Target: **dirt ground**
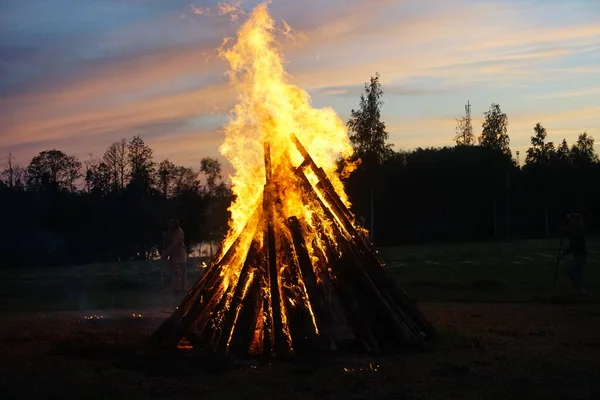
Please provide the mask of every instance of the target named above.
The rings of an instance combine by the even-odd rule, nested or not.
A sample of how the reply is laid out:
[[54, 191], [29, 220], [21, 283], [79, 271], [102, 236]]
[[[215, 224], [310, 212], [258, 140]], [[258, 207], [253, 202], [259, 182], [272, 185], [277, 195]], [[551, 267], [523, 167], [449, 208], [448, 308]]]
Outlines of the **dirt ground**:
[[488, 303], [484, 304], [452, 303], [423, 303], [420, 308], [438, 329], [440, 338], [423, 351], [380, 357], [333, 355], [316, 359], [261, 364], [257, 362], [218, 359], [188, 352], [160, 352], [144, 347], [147, 337], [167, 314], [157, 309], [112, 312], [6, 313], [0, 314], [0, 399], [7, 399], [143, 399], [222, 399], [245, 398], [302, 399], [546, 399], [600, 399], [600, 305], [587, 303], [549, 304]]

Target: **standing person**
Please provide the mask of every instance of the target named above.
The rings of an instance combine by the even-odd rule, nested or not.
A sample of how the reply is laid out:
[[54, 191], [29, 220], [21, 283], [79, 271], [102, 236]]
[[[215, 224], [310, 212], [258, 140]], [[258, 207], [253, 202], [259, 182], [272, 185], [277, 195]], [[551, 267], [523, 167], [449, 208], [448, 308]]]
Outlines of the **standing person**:
[[[168, 292], [172, 286], [172, 280], [169, 262], [166, 261], [161, 264], [161, 281], [164, 292]], [[162, 239], [161, 258], [164, 260], [168, 258], [168, 256], [166, 253], [170, 243], [170, 235], [169, 220], [166, 221], [167, 228], [162, 235]]]
[[166, 247], [163, 253], [163, 259], [169, 258], [168, 271], [169, 281], [168, 291], [184, 292], [187, 284], [187, 268], [186, 264], [187, 260], [187, 252], [184, 243], [184, 234], [180, 226], [178, 221], [174, 219], [169, 219], [167, 223], [168, 228], [164, 237], [166, 243]]
[[585, 294], [586, 290], [584, 284], [583, 269], [587, 256], [586, 241], [583, 220], [580, 214], [570, 214], [566, 217], [568, 218], [570, 239], [569, 246], [560, 254], [563, 255], [572, 254], [573, 258], [571, 265], [567, 271], [568, 276], [573, 284], [580, 294]]

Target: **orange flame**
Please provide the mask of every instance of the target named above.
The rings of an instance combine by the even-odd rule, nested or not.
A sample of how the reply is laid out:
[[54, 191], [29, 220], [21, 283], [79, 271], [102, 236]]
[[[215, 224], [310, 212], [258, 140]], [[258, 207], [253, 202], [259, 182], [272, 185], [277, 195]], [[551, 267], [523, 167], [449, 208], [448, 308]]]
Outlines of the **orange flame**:
[[[317, 282], [324, 271], [322, 264], [331, 254], [326, 249], [342, 254], [337, 245], [336, 233], [350, 239], [353, 229], [346, 229], [340, 215], [334, 215], [331, 194], [332, 189], [336, 194], [346, 207], [350, 206], [338, 173], [339, 160], [349, 158], [353, 152], [345, 125], [331, 108], [316, 109], [311, 106], [308, 93], [289, 83], [289, 77], [284, 68], [284, 58], [275, 41], [274, 21], [268, 13], [266, 3], [254, 8], [249, 18], [239, 29], [236, 40], [225, 39], [218, 53], [230, 63], [229, 78], [237, 90], [238, 100], [224, 129], [226, 137], [219, 151], [231, 162], [235, 171], [231, 179], [235, 200], [230, 207], [231, 217], [229, 231], [212, 265], [219, 265], [219, 283], [206, 301], [211, 329], [226, 332], [226, 348], [230, 346], [243, 301], [252, 290], [249, 300], [258, 299], [253, 337], [250, 352], [260, 353], [267, 342], [285, 342], [285, 347], [293, 352], [290, 318], [297, 317], [298, 310], [307, 310], [312, 320], [312, 330], [318, 336], [319, 331], [306, 285], [300, 272], [297, 254], [289, 248], [296, 245], [288, 224], [292, 221], [298, 221], [303, 232], [307, 254]], [[289, 36], [293, 30], [285, 23], [283, 35]], [[356, 167], [346, 166], [346, 172]], [[306, 256], [302, 266], [307, 267]]]
[[[352, 150], [345, 125], [331, 108], [316, 109], [310, 105], [310, 96], [305, 91], [289, 83], [289, 77], [284, 68], [284, 57], [276, 45], [274, 22], [267, 10], [267, 5], [263, 3], [255, 8], [248, 19], [239, 30], [236, 43], [227, 49], [221, 48], [219, 52], [230, 64], [229, 76], [238, 93], [238, 103], [233, 110], [229, 123], [224, 129], [226, 138], [219, 151], [233, 164], [235, 172], [231, 179], [233, 191], [237, 198], [230, 208], [231, 214], [230, 233], [224, 242], [224, 248], [228, 248], [250, 217], [261, 194], [265, 181], [263, 144], [266, 140], [271, 146], [271, 157], [273, 165], [282, 164], [284, 158], [289, 157], [293, 167], [299, 166], [303, 159], [289, 137], [293, 132], [304, 145], [315, 161], [327, 174], [337, 193], [348, 206], [348, 200], [336, 171], [338, 159], [350, 157]], [[301, 203], [299, 193], [286, 192], [284, 197], [286, 216], [311, 217], [311, 206]]]

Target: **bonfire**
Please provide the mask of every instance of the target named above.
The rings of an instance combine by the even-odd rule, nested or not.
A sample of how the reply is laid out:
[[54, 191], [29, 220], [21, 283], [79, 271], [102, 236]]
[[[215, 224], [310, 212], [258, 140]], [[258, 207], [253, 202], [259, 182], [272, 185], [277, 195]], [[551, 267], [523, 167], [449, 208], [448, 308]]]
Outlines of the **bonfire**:
[[[185, 343], [197, 348], [226, 353], [258, 355], [294, 355], [317, 350], [338, 350], [351, 347], [374, 353], [400, 345], [422, 344], [434, 331], [414, 304], [392, 278], [369, 241], [366, 232], [356, 222], [338, 172], [339, 160], [348, 158], [353, 152], [344, 123], [331, 108], [317, 109], [312, 107], [308, 93], [289, 83], [282, 55], [275, 42], [275, 25], [264, 3], [256, 8], [238, 31], [236, 42], [219, 52], [230, 64], [230, 82], [237, 88], [238, 100], [228, 124], [223, 128], [226, 136], [220, 152], [233, 164], [235, 172], [231, 179], [235, 199], [231, 206], [230, 228], [219, 250], [206, 270], [168, 320], [155, 333], [152, 339], [165, 345], [177, 346]], [[353, 166], [348, 162], [345, 173]]]

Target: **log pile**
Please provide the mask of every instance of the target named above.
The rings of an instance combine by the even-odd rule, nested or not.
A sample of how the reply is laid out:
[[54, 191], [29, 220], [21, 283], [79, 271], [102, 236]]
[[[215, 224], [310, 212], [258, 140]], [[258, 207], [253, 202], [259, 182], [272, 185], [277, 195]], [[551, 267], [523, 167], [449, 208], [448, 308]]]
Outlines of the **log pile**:
[[[376, 354], [397, 346], [420, 345], [433, 335], [433, 330], [414, 303], [396, 283], [363, 232], [358, 229], [351, 213], [339, 197], [324, 171], [318, 167], [299, 140], [292, 134], [291, 139], [305, 161], [295, 168], [288, 160], [275, 167], [271, 165], [270, 146], [265, 144], [265, 184], [263, 193], [253, 214], [234, 242], [226, 248], [221, 248], [201, 278], [192, 288], [172, 315], [161, 325], [151, 338], [157, 343], [167, 346], [176, 346], [183, 340], [198, 348], [228, 354], [286, 356], [321, 350], [338, 350], [352, 346]], [[312, 213], [310, 219], [284, 215], [281, 194], [287, 191], [281, 187], [283, 181], [290, 183], [290, 173], [303, 202], [319, 212]]]

